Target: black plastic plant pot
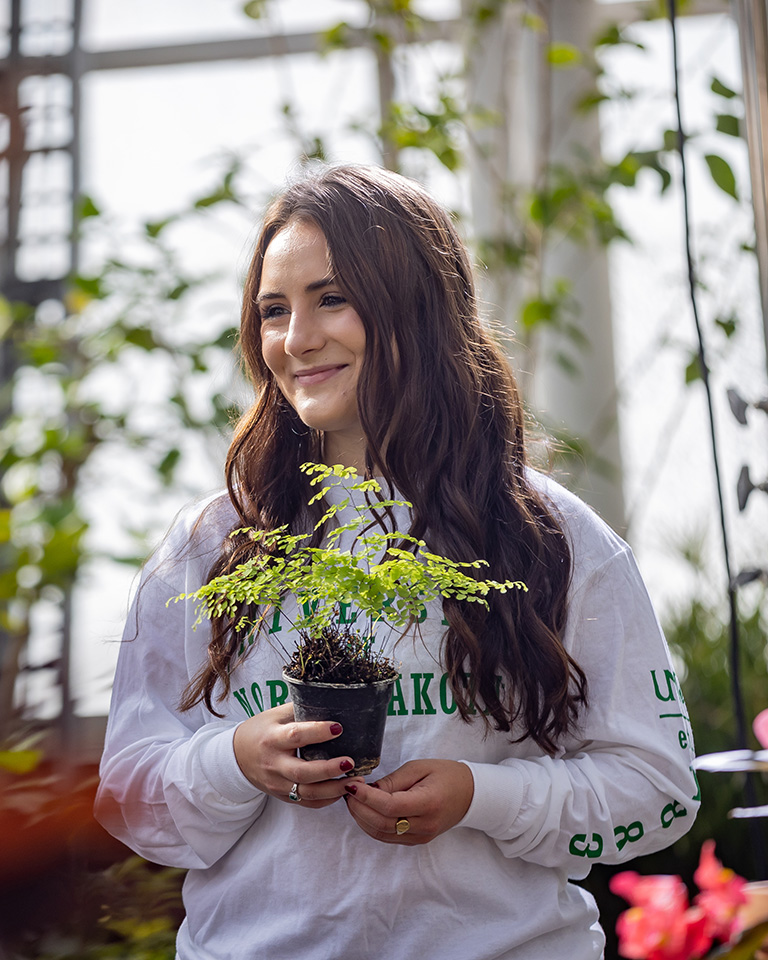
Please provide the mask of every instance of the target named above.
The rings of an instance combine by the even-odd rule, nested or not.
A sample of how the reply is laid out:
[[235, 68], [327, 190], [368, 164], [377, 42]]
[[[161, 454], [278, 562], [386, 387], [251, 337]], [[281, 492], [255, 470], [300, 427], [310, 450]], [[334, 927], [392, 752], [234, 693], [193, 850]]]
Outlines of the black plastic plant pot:
[[342, 724], [343, 732], [337, 738], [322, 743], [308, 745], [300, 749], [300, 756], [307, 760], [327, 759], [348, 756], [354, 760], [355, 766], [347, 776], [364, 776], [370, 773], [379, 765], [388, 707], [395, 679], [365, 684], [339, 684], [299, 681], [284, 673], [283, 678], [290, 688], [296, 721], [334, 721]]

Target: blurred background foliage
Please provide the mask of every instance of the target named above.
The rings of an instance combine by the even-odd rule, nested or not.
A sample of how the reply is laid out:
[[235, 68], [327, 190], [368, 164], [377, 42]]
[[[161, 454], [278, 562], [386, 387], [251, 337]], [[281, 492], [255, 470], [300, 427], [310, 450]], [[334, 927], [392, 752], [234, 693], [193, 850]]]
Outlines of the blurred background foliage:
[[[175, 252], [172, 232], [202, 226], [218, 207], [255, 208], [242, 158], [230, 158], [189, 207], [142, 226], [130, 244], [106, 242], [100, 267], [71, 277], [65, 301], [31, 305], [0, 300], [0, 330], [13, 348], [14, 376], [0, 387], [2, 495], [0, 499], [0, 626], [7, 637], [0, 679], [0, 830], [4, 846], [0, 876], [0, 956], [41, 960], [108, 957], [159, 960], [174, 957], [174, 937], [181, 913], [179, 893], [183, 872], [147, 864], [104, 836], [90, 818], [95, 776], [41, 750], [39, 727], [13, 697], [27, 642], [42, 609], [57, 631], [72, 631], [71, 591], [90, 563], [104, 557], [137, 566], [147, 551], [147, 530], [129, 520], [108, 548], [91, 545], [88, 493], [98, 481], [101, 458], [118, 458], [142, 476], [144, 498], [183, 482], [183, 472], [199, 458], [221, 454], [237, 409], [238, 374], [232, 356], [237, 332], [226, 310], [195, 336], [178, 335], [172, 321], [214, 277], [188, 273]], [[665, 192], [678, 176], [676, 131], [666, 130], [653, 148], [630, 152], [616, 162], [585, 152], [548, 166], [532, 187], [506, 189], [512, 227], [503, 239], [478, 238], [474, 253], [489, 268], [517, 271], [531, 278], [516, 321], [521, 341], [543, 326], [562, 337], [560, 360], [564, 376], [571, 374], [585, 343], [567, 278], [545, 278], [542, 261], [557, 238], [600, 244], [631, 241], [610, 200], [616, 189], [632, 190], [648, 170]], [[679, 548], [692, 569], [693, 589], [666, 617], [665, 628], [683, 682], [699, 754], [731, 749], [736, 741], [729, 678], [727, 608], [721, 585], [702, 568], [693, 549]], [[393, 167], [413, 150], [430, 156], [450, 175], [461, 175], [472, 139], [499, 121], [492, 113], [467, 109], [460, 75], [441, 79], [433, 102], [390, 100], [378, 125], [368, 131]], [[745, 821], [728, 820], [728, 810], [743, 804], [743, 775], [701, 774], [702, 810], [692, 831], [670, 850], [633, 863], [640, 872], [679, 873], [690, 881], [703, 839], [714, 837], [721, 860], [748, 878], [754, 878], [753, 844]], [[559, 72], [587, 65], [595, 82], [573, 107], [576, 115], [594, 111], [607, 100], [641, 95], [613, 87], [600, 58], [606, 48], [642, 45], [617, 26], [602, 31], [589, 51], [563, 43], [546, 45], [548, 69]], [[766, 707], [766, 612], [762, 588], [754, 583], [742, 595], [741, 614], [744, 699], [748, 718]], [[714, 183], [736, 205], [746, 192], [726, 159], [708, 145], [741, 134], [740, 97], [717, 76], [705, 78], [719, 102], [701, 152]], [[383, 56], [389, 55], [402, 31], [418, 34], [424, 24], [410, 0], [360, 0], [368, 9], [368, 31]], [[293, 103], [285, 102], [282, 116], [303, 164], [329, 156], [321, 133], [301, 129]], [[607, 892], [611, 869], [596, 867], [587, 883], [599, 900], [609, 938], [622, 903]], [[82, 235], [114, 237], [109, 218], [90, 197], [80, 199]], [[497, 18], [505, 0], [468, 3], [468, 30]], [[725, 351], [740, 322], [735, 311], [717, 317], [717, 350]], [[323, 35], [326, 52], [343, 47], [350, 28], [341, 21]], [[579, 437], [560, 437], [559, 453], [587, 459], [591, 453]], [[247, 3], [244, 14], [257, 19], [268, 14], [269, 0]], [[684, 381], [694, 387], [700, 375], [696, 357], [688, 357]], [[525, 12], [525, 28], [546, 36], [546, 22]], [[758, 781], [759, 801], [766, 802], [764, 782]]]

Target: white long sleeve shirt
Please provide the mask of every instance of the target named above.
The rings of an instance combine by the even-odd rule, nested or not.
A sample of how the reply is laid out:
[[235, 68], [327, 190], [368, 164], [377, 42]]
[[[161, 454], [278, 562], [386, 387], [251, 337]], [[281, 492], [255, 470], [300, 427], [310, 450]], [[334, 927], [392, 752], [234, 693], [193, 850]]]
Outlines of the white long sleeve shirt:
[[[589, 678], [589, 705], [575, 734], [562, 741], [555, 756], [547, 756], [529, 740], [514, 744], [505, 733], [488, 733], [480, 718], [468, 724], [460, 720], [438, 655], [443, 626], [440, 604], [429, 605], [418, 638], [404, 638], [394, 651], [401, 671], [390, 705], [381, 763], [369, 782], [412, 759], [442, 758], [466, 761], [474, 777], [474, 798], [462, 822], [427, 845], [411, 847], [378, 843], [359, 830], [342, 801], [316, 811], [260, 793], [239, 770], [233, 750], [233, 730], [247, 717], [285, 702], [288, 692], [280, 672], [294, 641], [289, 604], [233, 671], [231, 695], [218, 706], [225, 719], [216, 719], [202, 705], [182, 714], [175, 708], [182, 691], [206, 659], [207, 625], [195, 629], [192, 603], [165, 604], [169, 598], [200, 587], [236, 517], [225, 497], [209, 502], [193, 534], [201, 506], [184, 513], [147, 567], [128, 622], [117, 668], [96, 812], [108, 831], [149, 860], [189, 869], [183, 891], [187, 916], [177, 936], [179, 960], [560, 960], [597, 960], [604, 943], [593, 898], [570, 880], [585, 878], [594, 862], [620, 863], [668, 846], [691, 827], [699, 803], [692, 767], [693, 743], [685, 705], [664, 640], [629, 548], [578, 499], [536, 473], [533, 479], [558, 512], [571, 543], [574, 563], [564, 643]], [[408, 516], [396, 509], [398, 529], [408, 529]], [[357, 617], [353, 606], [341, 608], [347, 622]]]

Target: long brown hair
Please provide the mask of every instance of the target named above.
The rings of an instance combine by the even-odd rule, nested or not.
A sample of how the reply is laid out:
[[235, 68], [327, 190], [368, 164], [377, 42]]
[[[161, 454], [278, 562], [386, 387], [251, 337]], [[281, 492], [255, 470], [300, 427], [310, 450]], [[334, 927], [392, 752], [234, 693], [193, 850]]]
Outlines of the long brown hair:
[[[483, 558], [490, 566], [490, 577], [524, 580], [529, 589], [492, 597], [489, 609], [452, 600], [443, 602], [447, 623], [441, 654], [462, 719], [472, 719], [474, 699], [482, 701], [486, 723], [508, 732], [515, 725], [547, 752], [554, 752], [558, 738], [571, 729], [586, 698], [586, 676], [562, 645], [571, 562], [569, 545], [556, 515], [531, 484], [526, 471], [524, 416], [516, 384], [508, 364], [479, 319], [468, 254], [447, 212], [415, 182], [376, 167], [336, 166], [313, 171], [288, 187], [267, 209], [246, 280], [241, 319], [241, 350], [257, 399], [238, 424], [226, 463], [229, 494], [243, 525], [266, 528], [301, 523], [309, 489], [298, 465], [321, 457], [322, 435], [304, 425], [283, 397], [261, 355], [260, 316], [256, 304], [265, 252], [275, 235], [292, 220], [310, 221], [324, 231], [336, 280], [365, 325], [366, 348], [358, 385], [358, 412], [367, 443], [367, 469], [386, 480], [413, 504], [411, 534], [426, 541], [431, 550], [457, 560]], [[212, 698], [217, 682], [228, 692], [228, 670], [241, 642], [231, 621], [213, 621], [208, 663], [186, 690], [182, 708], [202, 701], [213, 713]], [[211, 571], [214, 576], [243, 561], [254, 548], [250, 539], [229, 541]]]

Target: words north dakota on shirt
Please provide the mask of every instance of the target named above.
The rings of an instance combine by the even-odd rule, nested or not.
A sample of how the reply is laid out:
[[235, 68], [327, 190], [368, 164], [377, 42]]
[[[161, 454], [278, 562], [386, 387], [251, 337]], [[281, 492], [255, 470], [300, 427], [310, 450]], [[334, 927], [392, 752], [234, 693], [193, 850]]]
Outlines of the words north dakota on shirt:
[[[457, 709], [447, 672], [437, 677], [434, 673], [416, 672], [406, 675], [401, 674], [395, 682], [388, 709], [388, 716], [427, 716], [439, 714], [452, 715]], [[267, 679], [233, 691], [233, 696], [248, 717], [286, 702], [289, 695], [288, 685], [282, 679]], [[477, 713], [481, 710], [470, 702], [470, 714]], [[502, 677], [496, 676], [498, 690], [503, 687]]]
[[[415, 672], [408, 674], [401, 674], [395, 682], [388, 710], [388, 716], [413, 716], [452, 715], [457, 709], [447, 673], [437, 675], [433, 672]], [[287, 684], [282, 679], [267, 679], [233, 690], [233, 697], [249, 717], [259, 712], [281, 705], [287, 701], [289, 693]], [[351, 604], [341, 603], [338, 620], [340, 625], [352, 625], [357, 619], [358, 613], [351, 609]], [[282, 612], [278, 608], [266, 625], [268, 635], [283, 632]], [[482, 708], [470, 702], [470, 714], [482, 713]], [[504, 688], [502, 676], [496, 676], [497, 691], [501, 692]], [[428, 613], [426, 607], [416, 622], [420, 624], [427, 620]], [[309, 615], [310, 609], [308, 604], [304, 604], [304, 614]], [[441, 627], [448, 627], [447, 621], [441, 618]], [[255, 640], [253, 635], [246, 641], [250, 646]], [[245, 652], [246, 646], [245, 642], [240, 649], [240, 655]], [[470, 686], [471, 677], [467, 674], [467, 681]]]

